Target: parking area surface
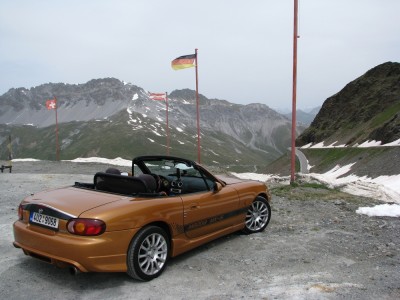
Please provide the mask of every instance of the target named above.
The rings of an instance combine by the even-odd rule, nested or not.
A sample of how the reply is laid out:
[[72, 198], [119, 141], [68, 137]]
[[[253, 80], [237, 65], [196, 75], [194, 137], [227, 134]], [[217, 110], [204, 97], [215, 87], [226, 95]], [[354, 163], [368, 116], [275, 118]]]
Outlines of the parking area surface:
[[271, 221], [265, 232], [253, 235], [233, 234], [215, 241], [175, 258], [171, 259], [164, 273], [158, 278], [149, 282], [137, 282], [124, 273], [81, 273], [75, 276], [70, 275], [67, 269], [61, 269], [24, 255], [22, 251], [13, 247], [12, 223], [17, 219], [17, 207], [22, 198], [31, 193], [54, 187], [69, 185], [76, 181], [90, 182], [93, 176], [73, 167], [61, 174], [51, 174], [57, 171], [48, 169], [42, 173], [0, 173], [0, 299], [235, 299], [400, 299], [400, 218], [372, 217], [356, 214], [355, 210], [366, 200], [351, 201], [338, 199], [329, 201], [316, 199], [304, 201], [273, 197]]

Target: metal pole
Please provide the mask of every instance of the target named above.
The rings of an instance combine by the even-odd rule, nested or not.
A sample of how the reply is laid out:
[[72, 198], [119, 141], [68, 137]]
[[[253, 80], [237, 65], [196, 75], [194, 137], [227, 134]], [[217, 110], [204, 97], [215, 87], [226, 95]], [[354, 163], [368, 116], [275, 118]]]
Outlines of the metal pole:
[[11, 174], [12, 170], [12, 161], [13, 157], [12, 152], [12, 141], [11, 134], [9, 134], [9, 142], [7, 146], [9, 153], [8, 157], [9, 161], [9, 171]]
[[57, 99], [58, 98], [54, 97], [56, 104], [55, 108], [56, 118], [56, 159], [57, 161], [61, 160], [59, 158], [59, 147], [58, 130], [58, 123], [57, 106], [58, 106]]
[[166, 127], [167, 133], [167, 155], [171, 154], [170, 153], [170, 139], [169, 128], [168, 111], [168, 94], [169, 93], [165, 92], [166, 109], [166, 125], [167, 129]]
[[295, 149], [296, 129], [296, 99], [297, 77], [297, 50], [298, 28], [298, 0], [294, 0], [294, 20], [293, 43], [293, 75], [292, 98], [292, 123], [291, 146], [291, 177], [290, 181], [292, 184], [295, 180], [295, 160], [296, 158], [295, 153], [296, 147]]
[[197, 119], [197, 127], [198, 153], [198, 163], [201, 163], [200, 148], [200, 125], [199, 106], [199, 102], [198, 83], [198, 53], [197, 55], [198, 50], [196, 47], [195, 51], [196, 63], [195, 62], [196, 81], [196, 101]]

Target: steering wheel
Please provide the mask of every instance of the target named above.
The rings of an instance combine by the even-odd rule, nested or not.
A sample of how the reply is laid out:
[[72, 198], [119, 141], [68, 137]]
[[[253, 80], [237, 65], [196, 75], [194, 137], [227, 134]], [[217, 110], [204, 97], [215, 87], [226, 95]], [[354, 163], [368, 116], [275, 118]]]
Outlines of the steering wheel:
[[161, 175], [155, 174], [152, 173], [151, 175], [155, 178], [157, 185], [156, 191], [159, 192], [168, 192], [170, 188], [170, 181], [165, 177]]

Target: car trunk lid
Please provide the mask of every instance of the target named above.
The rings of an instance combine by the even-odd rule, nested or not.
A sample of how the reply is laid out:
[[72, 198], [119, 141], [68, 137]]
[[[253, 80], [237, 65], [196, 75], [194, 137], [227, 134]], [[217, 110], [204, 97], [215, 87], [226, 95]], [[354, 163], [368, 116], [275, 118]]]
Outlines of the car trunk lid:
[[25, 202], [31, 206], [35, 206], [37, 205], [50, 208], [63, 214], [65, 219], [68, 215], [70, 217], [77, 217], [81, 214], [86, 211], [106, 204], [125, 199], [129, 199], [132, 197], [127, 197], [122, 195], [110, 194], [93, 190], [75, 188], [73, 187], [66, 187], [53, 190], [45, 191], [34, 194], [27, 198]]

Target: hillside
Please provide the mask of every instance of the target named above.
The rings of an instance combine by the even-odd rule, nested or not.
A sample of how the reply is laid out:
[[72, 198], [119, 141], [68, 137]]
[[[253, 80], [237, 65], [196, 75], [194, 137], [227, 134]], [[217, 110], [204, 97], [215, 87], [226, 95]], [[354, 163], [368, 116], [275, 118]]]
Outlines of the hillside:
[[[93, 80], [80, 85], [54, 84], [46, 84], [29, 89], [22, 88], [12, 89], [0, 97], [0, 159], [7, 157], [7, 136], [12, 135], [12, 147], [14, 157], [30, 157], [51, 160], [55, 160], [55, 113], [46, 109], [45, 101], [56, 96], [58, 103], [59, 138], [61, 151], [60, 159], [72, 159], [78, 157], [99, 156], [111, 158], [120, 157], [129, 159], [137, 155], [153, 153], [166, 153], [166, 102], [150, 100], [148, 91], [134, 85], [111, 78]], [[253, 169], [255, 165], [265, 165], [282, 155], [290, 143], [290, 121], [267, 106], [262, 104], [238, 105], [224, 100], [210, 99], [200, 94], [200, 117], [202, 156], [205, 163], [247, 167]], [[195, 92], [190, 89], [172, 91], [168, 96], [170, 138], [171, 154], [192, 159], [197, 159], [197, 137]]]
[[[332, 148], [310, 149], [300, 149], [306, 156], [311, 167], [310, 172], [315, 173], [325, 173], [331, 170], [337, 165], [343, 166], [353, 164], [349, 173], [344, 175], [345, 176], [352, 174], [356, 175], [360, 177], [367, 176], [371, 178], [375, 178], [384, 175], [396, 175], [400, 174], [400, 164], [392, 162], [398, 162], [400, 158], [400, 147], [393, 147], [349, 148]], [[290, 153], [288, 152], [270, 164], [264, 169], [259, 171], [269, 174], [279, 174], [283, 176], [290, 176]], [[296, 172], [299, 172], [299, 167], [297, 167]]]
[[[358, 78], [348, 84], [340, 91], [326, 100], [311, 125], [296, 140], [296, 146], [321, 143], [327, 146], [347, 145], [347, 147], [313, 148], [300, 149], [306, 156], [313, 173], [326, 173], [338, 165], [343, 166], [352, 164], [351, 171], [346, 175], [353, 174], [360, 176], [377, 177], [383, 175], [395, 175], [400, 174], [400, 164], [396, 163], [400, 157], [400, 147], [376, 147], [362, 148], [357, 146], [367, 141], [380, 141], [383, 145], [400, 139], [400, 63], [387, 62], [373, 68]], [[285, 175], [290, 175], [290, 153], [288, 152], [266, 167], [262, 172]]]
[[300, 146], [312, 143], [318, 143], [324, 141], [325, 145], [329, 145], [336, 142], [336, 145], [344, 144], [349, 145], [355, 145], [370, 140], [382, 141], [382, 144], [391, 142], [400, 138], [400, 63], [392, 62], [388, 62], [375, 67], [360, 77], [346, 85], [341, 91], [327, 99], [312, 123], [297, 139], [296, 144]]

